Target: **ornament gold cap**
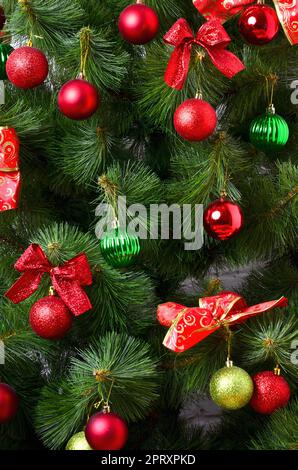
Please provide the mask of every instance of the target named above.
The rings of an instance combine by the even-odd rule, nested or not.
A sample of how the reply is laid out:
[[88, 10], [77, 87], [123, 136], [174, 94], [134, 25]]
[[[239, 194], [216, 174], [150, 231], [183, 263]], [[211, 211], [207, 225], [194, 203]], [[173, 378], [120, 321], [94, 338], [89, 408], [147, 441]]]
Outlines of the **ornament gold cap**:
[[280, 364], [277, 364], [274, 369], [274, 373], [276, 376], [280, 376], [281, 374], [281, 369], [279, 365]]
[[233, 367], [233, 361], [228, 357], [226, 361], [226, 367], [230, 368]]
[[267, 114], [274, 115], [276, 113], [274, 104], [270, 104], [267, 109], [267, 111], [266, 109]]
[[53, 286], [50, 286], [49, 289], [49, 296], [55, 296], [55, 290]]
[[105, 414], [109, 414], [111, 411], [110, 406], [107, 404], [106, 403], [103, 407], [103, 413]]

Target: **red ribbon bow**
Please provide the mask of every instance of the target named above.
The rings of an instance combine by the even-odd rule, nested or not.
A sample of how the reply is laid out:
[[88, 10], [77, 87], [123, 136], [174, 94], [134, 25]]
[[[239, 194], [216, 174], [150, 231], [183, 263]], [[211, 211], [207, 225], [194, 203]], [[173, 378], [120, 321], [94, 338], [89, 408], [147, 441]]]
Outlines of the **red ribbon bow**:
[[195, 36], [186, 20], [181, 18], [174, 24], [164, 37], [164, 41], [168, 44], [176, 46], [170, 58], [164, 77], [166, 83], [171, 87], [180, 90], [183, 88], [188, 72], [191, 55], [191, 50], [193, 43], [202, 46], [208, 53], [213, 64], [226, 76], [230, 78], [245, 68], [242, 62], [232, 53], [225, 49], [231, 41], [229, 36], [218, 19], [213, 19], [203, 24]]
[[240, 322], [276, 307], [283, 307], [288, 305], [288, 298], [282, 297], [277, 300], [271, 301], [248, 307], [246, 301], [240, 296], [232, 292], [224, 292], [215, 296], [203, 298], [199, 299], [199, 307], [193, 307], [189, 308], [175, 303], [169, 302], [158, 306], [157, 315], [158, 319], [161, 324], [170, 328], [163, 342], [164, 346], [176, 352], [182, 352], [192, 347], [217, 330], [222, 326], [232, 325]]
[[81, 286], [92, 285], [92, 276], [87, 257], [84, 253], [78, 255], [61, 266], [53, 267], [48, 260], [41, 247], [36, 244], [32, 244], [25, 251], [15, 264], [15, 269], [23, 273], [21, 276], [5, 294], [13, 303], [18, 304], [32, 295], [37, 289], [45, 272], [49, 273], [51, 278], [52, 285], [64, 302], [76, 316], [80, 315], [93, 308], [88, 297]]
[[[213, 18], [219, 19], [223, 24], [226, 20], [242, 11], [245, 7], [255, 2], [255, 0], [209, 0], [193, 0], [194, 5], [206, 19]], [[273, 0], [275, 5], [276, 11], [279, 18], [280, 22], [289, 41], [293, 45], [298, 44], [298, 30], [297, 26], [298, 18], [298, 2], [295, 0]]]

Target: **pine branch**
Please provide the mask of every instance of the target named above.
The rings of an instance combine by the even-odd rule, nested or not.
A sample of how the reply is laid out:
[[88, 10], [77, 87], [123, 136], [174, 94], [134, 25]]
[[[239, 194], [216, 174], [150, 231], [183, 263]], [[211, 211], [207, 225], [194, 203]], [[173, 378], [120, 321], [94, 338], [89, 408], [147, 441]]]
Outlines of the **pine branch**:
[[118, 335], [113, 332], [103, 337], [95, 339], [85, 351], [78, 351], [78, 358], [72, 360], [68, 377], [59, 384], [51, 384], [43, 389], [41, 399], [37, 407], [36, 420], [37, 430], [46, 446], [54, 449], [61, 448], [74, 433], [82, 429], [86, 421], [88, 414], [96, 411], [92, 406], [104, 399], [106, 400], [110, 390], [110, 401], [113, 411], [120, 414], [124, 419], [133, 421], [144, 416], [153, 400], [157, 397], [156, 393], [158, 377], [155, 368], [155, 362], [150, 357], [149, 347], [145, 343], [126, 335]]

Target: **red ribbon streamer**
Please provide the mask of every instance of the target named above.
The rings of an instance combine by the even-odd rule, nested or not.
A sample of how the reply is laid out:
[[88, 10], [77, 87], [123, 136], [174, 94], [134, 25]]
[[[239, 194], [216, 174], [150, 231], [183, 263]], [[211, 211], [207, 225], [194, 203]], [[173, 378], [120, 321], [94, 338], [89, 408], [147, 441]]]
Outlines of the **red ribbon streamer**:
[[[193, 4], [206, 19], [216, 18], [223, 23], [228, 19], [242, 11], [247, 6], [255, 2], [255, 0], [216, 0], [218, 1], [210, 0], [193, 0]], [[279, 18], [280, 22], [289, 41], [293, 45], [298, 44], [298, 2], [295, 0], [273, 0], [275, 5], [276, 11]]]
[[157, 315], [159, 322], [163, 325], [170, 327], [168, 332], [163, 342], [164, 346], [173, 351], [178, 352], [182, 352], [192, 347], [217, 330], [222, 326], [240, 323], [247, 319], [277, 307], [284, 307], [288, 305], [288, 298], [282, 297], [277, 300], [266, 302], [248, 307], [244, 298], [232, 292], [224, 292], [215, 296], [203, 298], [199, 299], [199, 307], [193, 307], [189, 308], [175, 303], [169, 302], [158, 306]]
[[38, 288], [44, 274], [49, 272], [51, 279], [52, 285], [63, 301], [67, 305], [74, 315], [79, 316], [92, 308], [89, 298], [81, 286], [92, 285], [92, 275], [88, 261], [87, 256], [83, 253], [66, 262], [64, 265], [56, 267], [52, 266], [40, 246], [32, 243], [15, 263], [15, 269], [23, 273], [21, 276], [5, 294], [13, 303], [18, 304], [32, 295]]
[[164, 41], [169, 45], [176, 46], [170, 58], [164, 77], [166, 83], [171, 87], [180, 90], [183, 88], [187, 75], [189, 67], [191, 55], [191, 51], [193, 44], [199, 45], [207, 51], [213, 64], [226, 76], [230, 78], [245, 68], [242, 62], [232, 53], [225, 49], [231, 41], [229, 36], [218, 19], [213, 19], [203, 24], [195, 36], [186, 20], [181, 17], [171, 28], [164, 37]]

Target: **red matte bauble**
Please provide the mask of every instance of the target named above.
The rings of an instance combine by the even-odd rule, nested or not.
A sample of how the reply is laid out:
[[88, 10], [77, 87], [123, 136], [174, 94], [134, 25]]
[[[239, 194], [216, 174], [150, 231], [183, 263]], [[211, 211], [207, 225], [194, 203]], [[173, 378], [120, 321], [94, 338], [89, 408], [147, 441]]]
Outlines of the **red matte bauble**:
[[281, 376], [276, 375], [271, 371], [265, 371], [256, 374], [252, 377], [254, 384], [254, 392], [250, 402], [251, 406], [256, 412], [267, 415], [271, 414], [278, 409], [287, 405], [290, 398], [290, 388], [286, 380]]
[[36, 302], [32, 307], [30, 311], [30, 324], [34, 332], [39, 336], [45, 339], [56, 340], [65, 336], [72, 326], [73, 318], [72, 314], [64, 303], [59, 297], [53, 296], [47, 296]]
[[157, 35], [159, 28], [159, 20], [155, 11], [151, 8], [142, 4], [135, 4], [124, 9], [120, 15], [118, 25], [120, 33], [125, 40], [132, 44], [139, 45], [145, 44], [152, 40]]
[[242, 210], [238, 205], [230, 201], [221, 198], [208, 205], [204, 212], [204, 227], [208, 234], [215, 239], [224, 240], [229, 239], [238, 233], [243, 228], [244, 218]]
[[95, 86], [83, 79], [74, 79], [64, 84], [61, 89], [58, 96], [58, 105], [61, 112], [66, 116], [74, 120], [84, 120], [90, 118], [98, 109], [100, 102], [100, 96]]
[[15, 415], [18, 409], [19, 404], [19, 400], [17, 395], [14, 389], [5, 383], [0, 383], [0, 423], [5, 423], [11, 420]]
[[201, 99], [193, 98], [185, 101], [177, 108], [174, 114], [174, 126], [177, 133], [184, 139], [192, 142], [201, 141], [209, 137], [215, 130], [217, 123], [217, 117], [214, 108], [207, 102]]
[[33, 47], [26, 46], [15, 49], [10, 55], [6, 63], [6, 70], [8, 78], [16, 87], [24, 89], [33, 88], [42, 84], [47, 77], [49, 68], [48, 67], [48, 62], [46, 57], [42, 51]]
[[2, 30], [6, 21], [6, 18], [3, 7], [1, 5], [0, 8], [0, 30]]
[[255, 45], [264, 45], [272, 41], [277, 35], [279, 31], [279, 21], [275, 9], [266, 5], [255, 4], [245, 9], [241, 14], [238, 25], [239, 25], [239, 30], [244, 39], [250, 44]]
[[106, 413], [100, 412], [92, 416], [89, 420], [86, 426], [85, 433], [86, 438], [90, 446], [95, 450], [120, 450], [125, 446], [128, 436], [128, 429], [126, 423], [121, 417], [114, 413]]

